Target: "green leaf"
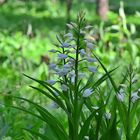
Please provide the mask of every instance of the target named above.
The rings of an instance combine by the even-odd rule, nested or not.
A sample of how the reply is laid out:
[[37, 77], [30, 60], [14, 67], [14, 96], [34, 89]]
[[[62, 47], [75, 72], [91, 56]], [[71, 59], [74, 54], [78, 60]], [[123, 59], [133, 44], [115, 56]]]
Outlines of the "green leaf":
[[68, 137], [63, 127], [58, 120], [47, 111], [45, 109], [38, 106], [36, 106], [36, 107], [38, 111], [44, 119], [44, 121], [46, 121], [55, 132], [57, 136], [59, 139], [60, 140], [68, 140]]
[[[126, 126], [127, 128], [126, 121], [127, 114], [126, 111], [127, 113], [126, 106], [125, 105], [116, 99], [116, 98], [115, 96], [115, 100], [118, 106], [119, 114], [120, 114], [120, 118], [122, 122], [126, 132]], [[100, 64], [107, 75], [116, 93], [118, 92], [118, 88], [116, 84], [112, 78], [108, 71], [103, 64], [95, 54], [93, 52], [93, 54], [96, 58]]]
[[34, 130], [24, 128], [24, 130], [25, 130], [31, 133], [32, 135], [40, 137], [42, 140], [52, 140], [50, 138], [44, 135], [33, 131]]
[[82, 114], [82, 109], [84, 102], [84, 101], [85, 100], [81, 99], [76, 101], [78, 102], [76, 103], [74, 108], [75, 108], [74, 112], [73, 113], [73, 119], [74, 117], [73, 126], [75, 127], [76, 124], [78, 128], [79, 126], [79, 122], [81, 121], [79, 121]]
[[99, 80], [95, 83], [94, 84], [92, 87], [93, 89], [98, 87], [100, 85], [106, 80], [109, 78], [108, 75], [109, 74], [110, 75], [114, 74], [112, 73], [119, 67], [115, 68], [111, 70], [107, 73], [103, 75], [100, 79], [97, 79]]
[[88, 118], [86, 120], [81, 128], [80, 132], [79, 133], [79, 140], [83, 140], [84, 138], [84, 136], [86, 136], [89, 130], [89, 126], [90, 126], [92, 120], [96, 113], [97, 112], [104, 108], [106, 106], [103, 106], [98, 109], [94, 111], [92, 111]]
[[117, 127], [117, 122], [118, 124], [117, 120], [117, 116], [116, 111], [117, 107], [115, 102], [114, 100], [111, 108], [111, 119], [110, 120], [106, 120], [107, 124], [108, 124], [106, 129], [104, 129], [105, 131], [102, 135], [101, 140], [105, 140], [103, 139], [109, 140], [113, 138], [116, 140], [120, 140], [121, 139], [118, 132]]
[[134, 131], [133, 132], [131, 139], [132, 140], [137, 140], [137, 137], [139, 133], [140, 129], [140, 120], [136, 127]]
[[[9, 104], [8, 107], [9, 107], [20, 110], [29, 114], [35, 117], [36, 117], [41, 120], [44, 121], [44, 119], [40, 116], [29, 111], [23, 108], [10, 105]], [[8, 105], [6, 105], [4, 105], [6, 106]], [[15, 96], [15, 98], [16, 98], [16, 97]]]
[[127, 108], [124, 103], [123, 105], [123, 102], [121, 102], [116, 99], [117, 106], [119, 111], [120, 119], [122, 121], [125, 131], [128, 131], [126, 130], [127, 128], [127, 123], [130, 123], [128, 122], [127, 121]]
[[90, 115], [86, 120], [84, 123], [84, 124], [81, 128], [79, 135], [79, 140], [83, 140], [84, 138], [84, 136], [86, 136], [89, 130], [89, 128], [91, 121], [95, 115], [97, 111], [93, 111]]
[[87, 108], [92, 112], [93, 108], [92, 107], [93, 105], [90, 98], [88, 98], [84, 100], [84, 102]]
[[137, 101], [134, 103], [133, 104], [130, 114], [130, 119], [131, 117], [130, 121], [132, 122], [134, 117], [135, 117], [138, 105], [139, 105], [139, 102]]
[[89, 77], [87, 81], [86, 85], [88, 85], [92, 82], [90, 81], [93, 81], [93, 78], [95, 74], [93, 72]]
[[116, 93], [118, 90], [118, 89], [115, 83], [110, 74], [103, 64], [97, 56], [93, 53], [93, 54], [100, 64], [107, 75]]
[[[38, 111], [40, 113], [41, 117], [39, 117], [39, 116], [34, 114], [30, 112], [29, 113], [33, 115], [38, 117], [38, 118], [40, 118], [44, 121], [51, 127], [52, 127], [53, 130], [60, 140], [66, 140], [68, 139], [67, 132], [66, 134], [65, 130], [60, 122], [50, 113], [45, 109], [37, 104], [27, 99], [19, 97], [15, 97], [15, 98], [23, 100], [28, 102], [34, 106]], [[28, 112], [27, 110], [26, 112]]]
[[[102, 77], [97, 80], [92, 86], [91, 84], [92, 89], [95, 89], [93, 90], [98, 89], [96, 88], [104, 82], [104, 81], [108, 79], [108, 75], [106, 72]], [[91, 74], [86, 84], [80, 91], [80, 92], [85, 89], [89, 86], [89, 83], [90, 85], [92, 80], [93, 82], [93, 75], [95, 74]], [[115, 68], [109, 71], [108, 73], [111, 75], [113, 74], [113, 72], [119, 67]]]
[[[128, 69], [125, 74], [124, 76], [123, 74], [123, 78], [121, 82], [119, 83], [122, 84], [124, 84], [126, 82], [128, 74]], [[118, 91], [121, 87], [121, 85], [120, 85], [118, 89]]]
[[[71, 104], [69, 102], [66, 96], [65, 96], [65, 94], [63, 94], [64, 93], [58, 90], [58, 89], [53, 86], [49, 84], [48, 83], [40, 80], [38, 80], [24, 74], [25, 76], [33, 80], [33, 81], [35, 81], [44, 87], [58, 100], [59, 100], [58, 94], [61, 97], [62, 97], [63, 100], [65, 100], [66, 104], [69, 106], [69, 108], [71, 108]], [[57, 93], [58, 95], [55, 94]], [[54, 92], [54, 91], [56, 91]], [[57, 92], [55, 93], [55, 92]]]
[[33, 86], [29, 86], [32, 88], [40, 92], [46, 96], [50, 99], [55, 102], [67, 113], [68, 113], [66, 108], [62, 101], [60, 100], [62, 99], [52, 97], [50, 94], [43, 90]]
[[[28, 77], [30, 79], [38, 83], [47, 89], [47, 90], [50, 91], [51, 94], [53, 94], [54, 96], [58, 96], [53, 92], [56, 91], [60, 96], [64, 97], [62, 96], [63, 95], [62, 92], [61, 92], [57, 89], [48, 83], [40, 80], [38, 80], [27, 75], [25, 73], [24, 76]], [[54, 89], [52, 90], [52, 89]], [[53, 91], [53, 90], [55, 90]]]

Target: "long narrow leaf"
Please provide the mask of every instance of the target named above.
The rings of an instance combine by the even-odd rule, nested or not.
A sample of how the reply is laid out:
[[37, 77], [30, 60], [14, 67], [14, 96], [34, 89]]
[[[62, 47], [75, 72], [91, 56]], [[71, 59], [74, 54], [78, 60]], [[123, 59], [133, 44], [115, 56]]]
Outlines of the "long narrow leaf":
[[108, 75], [108, 74], [111, 75], [111, 77], [113, 73], [118, 67], [115, 68], [109, 71], [108, 73], [107, 75], [107, 73], [103, 75], [100, 79], [97, 79], [99, 80], [95, 83], [94, 84], [92, 87], [93, 89], [98, 87], [100, 85], [106, 80], [108, 79]]
[[84, 124], [81, 129], [79, 135], [79, 140], [83, 140], [84, 138], [85, 135], [86, 137], [88, 130], [89, 132], [89, 128], [91, 121], [95, 115], [96, 113], [97, 112], [104, 108], [104, 106], [103, 106], [98, 109], [94, 111], [92, 111], [92, 112], [89, 116], [84, 123]]
[[140, 120], [136, 127], [132, 135], [131, 140], [136, 140], [140, 130]]
[[56, 134], [59, 139], [60, 140], [68, 140], [68, 138], [67, 134], [66, 134], [64, 129], [62, 128], [60, 122], [59, 124], [58, 120], [55, 120], [57, 119], [48, 112], [45, 112], [47, 111], [37, 106], [36, 107], [38, 111], [44, 119], [50, 126], [53, 130], [54, 129]]
[[40, 92], [46, 96], [50, 99], [55, 102], [67, 113], [67, 110], [65, 106], [61, 100], [62, 99], [58, 100], [58, 98], [56, 99], [50, 95], [48, 95], [50, 94], [45, 91], [36, 87], [32, 86], [29, 86], [32, 88]]
[[[23, 75], [31, 79], [34, 81], [35, 81], [47, 89], [52, 95], [55, 96], [56, 99], [59, 100], [58, 95], [59, 95], [60, 97], [62, 97], [63, 100], [65, 100], [65, 102], [67, 103], [67, 105], [69, 105], [69, 107], [71, 107], [70, 103], [69, 102], [65, 95], [60, 91], [58, 89], [53, 86], [47, 83], [47, 82], [44, 82], [45, 81], [37, 80], [37, 79], [31, 77], [25, 74]], [[57, 96], [56, 93], [58, 94]], [[54, 92], [54, 91], [56, 91]], [[55, 93], [55, 92], [57, 92]]]
[[10, 105], [4, 105], [9, 107], [12, 108], [17, 109], [21, 111], [25, 112], [43, 121], [45, 120], [40, 116], [29, 111], [23, 108]]
[[33, 105], [34, 105], [34, 107], [38, 110], [41, 115], [44, 115], [40, 117], [42, 118], [42, 119], [52, 127], [53, 125], [54, 129], [55, 127], [54, 132], [57, 133], [63, 134], [63, 135], [66, 139], [64, 140], [67, 140], [67, 132], [66, 134], [65, 130], [60, 122], [50, 113], [45, 109], [44, 108], [29, 100], [24, 98], [19, 97], [15, 97], [15, 98], [23, 100], [28, 102]]
[[116, 93], [118, 90], [118, 89], [115, 83], [110, 74], [103, 64], [97, 56], [93, 53], [93, 54], [100, 64], [107, 75]]
[[[106, 80], [108, 79], [108, 74], [106, 73], [101, 77], [91, 86], [93, 90], [94, 89], [95, 89], [100, 85]], [[86, 87], [90, 84], [88, 83], [91, 83], [91, 79], [93, 78], [93, 74], [91, 74], [86, 84], [80, 91], [84, 90], [86, 88], [88, 88]], [[113, 74], [113, 72], [119, 67], [115, 68], [109, 71], [108, 73], [111, 75]]]
[[44, 140], [51, 140], [51, 139], [44, 135], [37, 132], [35, 132], [32, 130], [24, 128], [24, 130], [25, 130], [31, 133], [32, 135], [37, 136], [43, 139]]
[[[125, 105], [116, 99], [116, 98], [115, 96], [115, 100], [117, 104], [120, 115], [120, 118], [122, 121], [126, 132], [126, 115], [127, 117], [126, 113], [126, 109]], [[107, 75], [116, 93], [118, 92], [118, 88], [119, 89], [114, 81], [108, 71], [105, 67], [104, 65], [94, 53], [93, 54], [96, 58], [100, 64]]]
[[90, 126], [91, 121], [95, 115], [96, 113], [96, 111], [93, 111], [84, 123], [84, 124], [81, 129], [79, 135], [79, 140], [83, 140], [84, 138], [84, 136], [86, 136], [89, 129], [89, 124]]

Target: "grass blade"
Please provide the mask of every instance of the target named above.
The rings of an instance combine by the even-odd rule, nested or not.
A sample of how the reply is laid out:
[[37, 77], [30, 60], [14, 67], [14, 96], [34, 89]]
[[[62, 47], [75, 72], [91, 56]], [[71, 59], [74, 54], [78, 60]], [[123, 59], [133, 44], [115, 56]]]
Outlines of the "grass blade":
[[132, 140], [136, 140], [140, 130], [140, 120], [136, 127], [134, 131], [133, 132], [131, 139]]
[[100, 64], [103, 69], [107, 75], [116, 93], [118, 90], [118, 89], [115, 83], [110, 74], [103, 64], [97, 56], [93, 53], [93, 54]]
[[84, 138], [84, 136], [86, 136], [89, 130], [89, 128], [91, 121], [95, 115], [96, 113], [97, 112], [101, 110], [101, 109], [105, 107], [103, 106], [98, 109], [94, 111], [92, 111], [92, 112], [89, 116], [84, 123], [84, 124], [81, 128], [80, 132], [79, 133], [79, 140], [83, 140]]
[[37, 132], [35, 132], [32, 130], [24, 128], [24, 130], [28, 131], [30, 133], [35, 136], [39, 137], [44, 140], [52, 140], [46, 136], [41, 134]]
[[56, 99], [50, 95], [48, 95], [50, 94], [45, 91], [36, 87], [32, 86], [29, 86], [32, 88], [38, 91], [46, 96], [50, 99], [55, 102], [67, 113], [67, 110], [65, 106], [61, 100], [61, 99], [58, 98]]
[[[69, 108], [71, 108], [71, 105], [68, 100], [67, 97], [60, 91], [58, 89], [51, 85], [46, 82], [40, 80], [38, 80], [29, 76], [24, 74], [24, 76], [25, 76], [40, 84], [40, 85], [42, 85], [44, 88], [46, 88], [52, 95], [55, 96], [56, 99], [59, 100], [58, 95], [61, 97], [62, 97], [63, 100], [65, 100], [66, 104], [69, 106]], [[58, 94], [57, 96], [56, 93]], [[56, 91], [54, 92], [54, 91]], [[55, 93], [55, 92], [57, 92]]]
[[[60, 134], [62, 139], [63, 138], [65, 139], [63, 140], [67, 140], [67, 132], [66, 134], [65, 130], [60, 122], [50, 113], [45, 109], [44, 108], [29, 100], [24, 98], [19, 97], [15, 97], [15, 98], [20, 99], [26, 101], [31, 104], [37, 109], [41, 116], [40, 118], [44, 120], [42, 121], [44, 121], [53, 128], [53, 129], [56, 134]], [[30, 114], [32, 114], [31, 112]], [[36, 116], [38, 116], [37, 114]]]

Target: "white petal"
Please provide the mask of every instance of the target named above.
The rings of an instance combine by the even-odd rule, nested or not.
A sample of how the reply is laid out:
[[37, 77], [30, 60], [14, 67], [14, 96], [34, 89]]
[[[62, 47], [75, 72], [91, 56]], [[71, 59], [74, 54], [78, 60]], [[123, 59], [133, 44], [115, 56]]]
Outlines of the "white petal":
[[93, 46], [95, 46], [91, 43], [89, 42], [86, 44], [89, 49], [93, 49]]
[[62, 45], [62, 47], [67, 48], [71, 45], [70, 44], [66, 42], [63, 42]]
[[93, 93], [93, 90], [89, 88], [85, 90], [83, 94], [83, 97], [87, 98], [88, 97]]
[[56, 64], [53, 63], [49, 65], [50, 70], [51, 69], [55, 69], [56, 68]]
[[65, 37], [73, 37], [73, 34], [72, 33], [68, 33], [63, 36]]
[[51, 80], [47, 80], [46, 82], [50, 84], [50, 85], [54, 85], [56, 82], [57, 81]]
[[87, 54], [86, 53], [84, 49], [82, 49], [79, 51], [82, 58], [83, 57]]
[[58, 59], [66, 59], [68, 56], [65, 54], [58, 54]]
[[81, 79], [85, 77], [85, 74], [83, 73], [78, 73], [78, 78]]
[[71, 24], [67, 23], [66, 26], [67, 24], [68, 28], [73, 29], [73, 26]]
[[131, 97], [131, 101], [134, 103], [136, 100], [140, 99], [139, 95], [138, 97], [138, 92], [133, 92], [135, 93], [132, 93]]
[[106, 113], [105, 114], [106, 119], [110, 120], [111, 118], [111, 113], [108, 112]]
[[86, 32], [82, 30], [80, 30], [80, 34], [83, 34], [83, 36]]
[[84, 136], [84, 140], [89, 140], [89, 136]]
[[124, 101], [124, 94], [122, 93], [117, 93], [117, 95], [116, 96], [119, 101], [122, 102]]
[[67, 91], [68, 89], [67, 85], [63, 84], [61, 86], [62, 91]]
[[84, 28], [87, 29], [94, 28], [92, 27], [94, 26], [88, 25]]
[[70, 78], [75, 77], [75, 73], [74, 70], [72, 71], [70, 71], [68, 77]]
[[57, 103], [53, 101], [50, 106], [50, 107], [55, 109], [59, 108], [58, 104]]
[[94, 58], [89, 57], [85, 59], [89, 62], [96, 62], [98, 61]]
[[70, 64], [66, 64], [62, 67], [65, 69], [70, 69], [71, 68]]
[[98, 106], [93, 106], [95, 107], [91, 107], [94, 109], [97, 110], [100, 108]]
[[67, 69], [59, 69], [57, 73], [59, 76], [63, 76], [67, 75], [69, 70]]
[[70, 48], [75, 48], [77, 46], [75, 45], [70, 45], [69, 49]]
[[75, 27], [77, 27], [77, 24], [73, 22], [71, 22], [71, 26], [72, 25]]
[[92, 66], [89, 66], [88, 69], [89, 71], [94, 73], [97, 72], [97, 68]]

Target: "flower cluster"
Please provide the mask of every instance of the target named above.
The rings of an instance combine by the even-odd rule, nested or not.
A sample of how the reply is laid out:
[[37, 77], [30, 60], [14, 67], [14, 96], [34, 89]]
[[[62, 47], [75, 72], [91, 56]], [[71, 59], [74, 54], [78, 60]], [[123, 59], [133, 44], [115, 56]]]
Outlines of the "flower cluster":
[[[57, 54], [57, 61], [56, 63], [52, 63], [49, 65], [49, 69], [52, 71], [59, 77], [61, 85], [61, 90], [66, 92], [69, 88], [66, 83], [67, 83], [68, 80], [71, 84], [77, 84], [75, 83], [82, 79], [86, 76], [86, 72], [87, 70], [92, 73], [95, 73], [97, 70], [97, 66], [95, 62], [97, 62], [97, 60], [93, 57], [92, 52], [95, 48], [95, 45], [93, 41], [87, 38], [86, 33], [87, 35], [87, 31], [91, 29], [93, 27], [89, 25], [80, 29], [79, 32], [74, 30], [79, 27], [78, 26], [76, 23], [71, 23], [67, 25], [72, 31], [62, 35], [58, 37], [57, 35], [57, 38], [59, 42], [59, 45], [57, 45], [56, 49], [51, 49], [50, 52]], [[83, 92], [83, 97], [85, 98], [89, 96], [93, 93], [93, 89], [85, 89]], [[52, 85], [53, 85], [57, 82], [54, 80], [49, 80], [45, 81], [47, 82]]]
[[[139, 93], [140, 95], [140, 89], [137, 90], [137, 91], [129, 93], [131, 95], [127, 95], [130, 96], [130, 99], [132, 103], [134, 103], [139, 99], [140, 99]], [[122, 87], [116, 95], [117, 100], [121, 102], [124, 102], [125, 98], [125, 96], [126, 96], [123, 88]], [[124, 85], [126, 86], [122, 85], [126, 88], [128, 86]]]

